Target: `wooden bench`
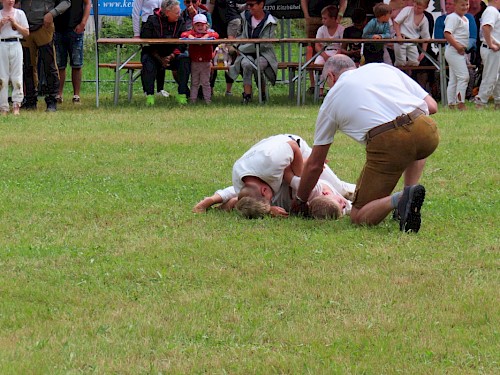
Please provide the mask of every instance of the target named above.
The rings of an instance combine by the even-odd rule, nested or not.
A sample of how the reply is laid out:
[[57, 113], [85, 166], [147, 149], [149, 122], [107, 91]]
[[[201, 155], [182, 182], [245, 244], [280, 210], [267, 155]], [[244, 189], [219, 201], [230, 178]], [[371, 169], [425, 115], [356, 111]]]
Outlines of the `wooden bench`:
[[[128, 91], [128, 98], [129, 102], [131, 101], [133, 92], [133, 85], [135, 81], [139, 78], [141, 74], [142, 64], [141, 62], [128, 62], [122, 66], [122, 70], [126, 70], [125, 74], [127, 75]], [[100, 68], [109, 68], [116, 72], [117, 64], [115, 63], [99, 63], [98, 66]], [[120, 81], [122, 77], [120, 74]], [[137, 71], [137, 73], [134, 72]]]
[[[128, 92], [128, 100], [131, 101], [133, 92], [133, 84], [141, 76], [142, 63], [135, 61], [133, 62], [128, 62], [122, 66], [121, 70], [125, 70], [125, 75], [127, 76]], [[278, 69], [282, 70], [286, 69], [288, 71], [289, 97], [293, 99], [295, 91], [294, 84], [297, 79], [296, 71], [298, 70], [299, 64], [295, 62], [278, 62]], [[117, 65], [116, 63], [99, 63], [98, 68], [107, 68], [116, 71]], [[229, 70], [229, 66], [221, 66], [215, 65], [211, 67], [211, 71], [225, 71]], [[120, 80], [122, 79], [123, 75], [120, 75]]]

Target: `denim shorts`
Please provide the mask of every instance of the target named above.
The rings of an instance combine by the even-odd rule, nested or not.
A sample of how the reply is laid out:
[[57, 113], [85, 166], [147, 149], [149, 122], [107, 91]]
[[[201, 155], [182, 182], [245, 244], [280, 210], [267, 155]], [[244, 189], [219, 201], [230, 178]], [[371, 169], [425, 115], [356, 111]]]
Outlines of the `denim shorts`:
[[56, 56], [57, 64], [59, 69], [65, 69], [67, 65], [69, 56], [71, 68], [81, 68], [83, 65], [83, 49], [84, 33], [78, 34], [72, 30], [65, 32], [55, 32], [54, 37], [54, 42], [56, 50]]

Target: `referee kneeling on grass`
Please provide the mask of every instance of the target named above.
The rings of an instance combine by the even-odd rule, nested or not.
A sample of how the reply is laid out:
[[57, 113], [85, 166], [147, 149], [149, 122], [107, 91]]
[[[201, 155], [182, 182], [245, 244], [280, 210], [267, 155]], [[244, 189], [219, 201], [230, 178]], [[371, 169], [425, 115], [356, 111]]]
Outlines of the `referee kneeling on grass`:
[[[439, 142], [439, 137], [436, 123], [427, 115], [437, 113], [437, 102], [414, 81], [398, 69], [382, 63], [367, 64], [357, 69], [351, 59], [344, 55], [337, 54], [326, 61], [322, 76], [332, 88], [324, 100], [317, 117], [313, 150], [304, 167], [300, 185], [292, 207], [292, 213], [307, 214], [308, 208], [307, 203], [309, 195], [323, 169], [323, 165], [337, 130], [341, 131], [366, 147], [366, 162], [358, 180], [351, 215], [352, 222], [356, 224], [376, 225], [382, 221], [392, 210], [396, 210], [395, 217], [399, 216], [400, 230], [418, 232], [421, 224], [420, 210], [425, 197], [425, 188], [418, 183], [424, 167], [426, 158], [434, 152]], [[391, 194], [399, 179], [404, 174], [404, 191]]]

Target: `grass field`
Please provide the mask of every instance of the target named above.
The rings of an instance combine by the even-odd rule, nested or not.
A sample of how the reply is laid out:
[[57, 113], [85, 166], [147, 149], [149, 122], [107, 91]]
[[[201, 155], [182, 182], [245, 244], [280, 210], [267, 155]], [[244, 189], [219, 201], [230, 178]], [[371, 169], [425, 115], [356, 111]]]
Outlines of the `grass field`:
[[[96, 110], [93, 96], [88, 92], [80, 108], [65, 102], [54, 115], [43, 112], [43, 101], [38, 112], [0, 118], [0, 374], [151, 373], [267, 374], [271, 373], [352, 374], [495, 374], [500, 372], [499, 275], [499, 111], [440, 112], [436, 115], [441, 135], [440, 147], [429, 160], [422, 180], [427, 189], [421, 232], [416, 235], [401, 234], [397, 223], [389, 219], [374, 228], [352, 226], [347, 218], [335, 222], [304, 220], [299, 218], [251, 220], [213, 210], [203, 215], [191, 214], [191, 207], [201, 198], [230, 183], [232, 163], [257, 140], [283, 131], [299, 134], [311, 143], [318, 106], [310, 104], [299, 108], [272, 94], [271, 105], [242, 107], [236, 97], [228, 104], [216, 98], [212, 106], [179, 107], [169, 100], [146, 109], [142, 96], [113, 108], [109, 91]], [[344, 180], [355, 181], [363, 163], [363, 148], [341, 134], [330, 149], [330, 165]]]

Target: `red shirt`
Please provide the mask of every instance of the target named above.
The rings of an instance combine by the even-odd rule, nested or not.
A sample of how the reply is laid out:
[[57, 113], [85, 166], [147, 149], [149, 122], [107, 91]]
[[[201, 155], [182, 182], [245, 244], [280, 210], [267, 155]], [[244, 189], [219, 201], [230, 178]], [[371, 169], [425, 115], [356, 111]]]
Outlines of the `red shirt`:
[[[200, 45], [192, 44], [189, 47], [189, 54], [191, 61], [196, 62], [207, 62], [212, 61], [213, 55], [213, 46], [209, 44]], [[211, 38], [218, 39], [220, 35], [214, 31], [209, 31], [205, 34], [196, 33], [193, 28], [192, 30], [186, 31], [181, 34], [181, 38], [188, 38], [189, 34], [197, 38], [201, 38], [204, 36]]]

